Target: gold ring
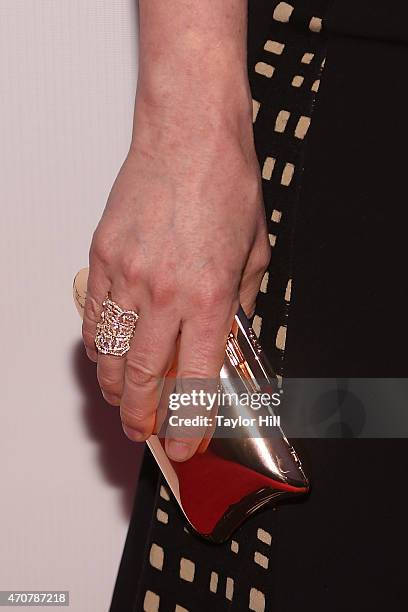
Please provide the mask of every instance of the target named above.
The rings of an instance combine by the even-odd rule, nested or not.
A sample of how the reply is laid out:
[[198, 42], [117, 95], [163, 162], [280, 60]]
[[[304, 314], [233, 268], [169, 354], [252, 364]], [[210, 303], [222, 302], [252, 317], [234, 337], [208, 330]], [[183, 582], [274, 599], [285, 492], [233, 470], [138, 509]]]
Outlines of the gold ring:
[[117, 303], [110, 299], [109, 294], [102, 304], [103, 308], [101, 314], [101, 320], [97, 324], [97, 329], [95, 339], [95, 345], [99, 352], [106, 355], [123, 356], [130, 348], [130, 341], [134, 334], [135, 327], [139, 316], [135, 311], [122, 309]]

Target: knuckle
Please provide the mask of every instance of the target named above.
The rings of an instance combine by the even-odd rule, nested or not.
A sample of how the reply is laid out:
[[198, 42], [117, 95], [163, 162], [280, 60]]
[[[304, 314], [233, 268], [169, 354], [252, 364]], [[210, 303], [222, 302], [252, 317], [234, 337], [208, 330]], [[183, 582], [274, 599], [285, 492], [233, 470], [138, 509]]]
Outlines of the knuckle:
[[119, 406], [120, 404], [120, 400], [119, 396], [115, 393], [110, 393], [102, 391], [103, 396], [106, 402], [113, 406]]
[[270, 246], [266, 245], [265, 247], [261, 249], [257, 252], [257, 256], [254, 263], [255, 265], [256, 271], [261, 273], [266, 271], [269, 266], [271, 258], [271, 250]]
[[161, 307], [165, 307], [171, 305], [175, 300], [177, 292], [175, 288], [170, 286], [160, 285], [156, 285], [151, 291], [151, 302], [153, 306]]
[[252, 203], [262, 203], [262, 186], [260, 170], [258, 162], [256, 163], [252, 171], [246, 176], [244, 185], [243, 192], [246, 196], [248, 201]]
[[167, 275], [159, 276], [155, 274], [155, 281], [150, 291], [151, 295], [151, 300], [154, 305], [161, 306], [166, 306], [173, 302], [176, 296], [176, 286], [174, 280]]
[[140, 362], [133, 359], [128, 358], [126, 366], [126, 381], [133, 386], [143, 386], [151, 384], [157, 381], [157, 376], [148, 368]]
[[126, 403], [122, 402], [120, 406], [120, 417], [123, 424], [129, 427], [138, 429], [142, 429], [142, 425], [146, 420], [146, 416], [143, 410], [139, 408], [135, 407], [131, 407]]
[[155, 416], [155, 412], [145, 410], [137, 406], [130, 406], [126, 400], [122, 400], [120, 406], [120, 417], [123, 425], [139, 431], [143, 431], [145, 432], [153, 427]]
[[142, 441], [143, 437], [141, 433], [139, 431], [127, 426], [126, 424], [122, 422], [122, 427], [125, 434], [128, 438], [130, 440], [134, 442], [138, 442]]
[[200, 282], [200, 284], [195, 288], [192, 296], [194, 304], [202, 310], [205, 311], [209, 310], [217, 306], [222, 304], [228, 300], [230, 295], [230, 289], [228, 284], [220, 283], [216, 278], [212, 278], [208, 281]]
[[106, 267], [112, 263], [114, 257], [113, 252], [112, 246], [108, 240], [104, 238], [103, 234], [96, 230], [93, 235], [90, 248], [90, 261], [95, 260], [104, 267]]
[[108, 393], [118, 394], [120, 385], [118, 380], [110, 376], [106, 373], [99, 373], [98, 371], [97, 376], [99, 384], [102, 390]]
[[90, 330], [83, 326], [82, 331], [82, 336], [85, 346], [90, 348], [95, 349], [95, 339], [94, 335]]
[[99, 321], [100, 317], [101, 305], [97, 301], [92, 295], [88, 294], [86, 298], [84, 312], [84, 319], [90, 322], [94, 326]]
[[134, 255], [130, 256], [126, 256], [122, 257], [120, 265], [121, 272], [124, 279], [126, 283], [131, 285], [140, 280], [142, 273], [142, 269], [140, 264], [140, 260]]

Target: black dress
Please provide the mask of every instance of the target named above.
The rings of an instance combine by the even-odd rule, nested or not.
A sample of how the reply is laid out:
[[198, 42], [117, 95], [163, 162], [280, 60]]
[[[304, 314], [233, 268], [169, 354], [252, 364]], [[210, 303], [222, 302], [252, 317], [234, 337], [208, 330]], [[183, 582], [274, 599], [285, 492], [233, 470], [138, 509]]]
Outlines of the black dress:
[[[408, 9], [404, 1], [315, 0], [301, 1], [249, 0], [248, 65], [254, 112], [254, 135], [263, 181], [264, 198], [273, 253], [268, 273], [263, 280], [253, 324], [276, 370], [285, 377], [333, 377], [341, 381], [362, 377], [381, 379], [407, 377], [408, 301], [407, 274], [405, 269], [407, 236], [408, 112], [407, 68], [408, 64]], [[269, 508], [250, 518], [228, 543], [214, 546], [190, 534], [150, 455], [146, 453], [133, 514], [110, 612], [161, 611], [254, 610], [258, 612], [401, 610], [405, 608], [405, 553], [408, 549], [405, 489], [408, 444], [406, 438], [361, 438], [358, 433], [361, 405], [343, 411], [344, 394], [329, 399], [323, 410], [338, 420], [335, 436], [299, 440], [312, 477], [313, 491], [305, 502]]]

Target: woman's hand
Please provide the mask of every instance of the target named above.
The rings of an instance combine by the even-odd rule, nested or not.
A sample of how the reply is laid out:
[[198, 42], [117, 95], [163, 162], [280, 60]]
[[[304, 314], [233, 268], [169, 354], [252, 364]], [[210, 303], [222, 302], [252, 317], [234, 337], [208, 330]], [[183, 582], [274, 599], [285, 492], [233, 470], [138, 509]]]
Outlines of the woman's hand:
[[[90, 252], [90, 269], [83, 327], [83, 336], [89, 357], [97, 362], [97, 375], [104, 396], [109, 403], [119, 406], [124, 431], [132, 440], [143, 441], [154, 431], [157, 409], [164, 378], [173, 363], [178, 343], [177, 374], [178, 379], [217, 380], [223, 361], [226, 339], [240, 302], [247, 314], [252, 314], [261, 280], [269, 261], [270, 251], [262, 199], [260, 172], [254, 148], [249, 91], [246, 85], [231, 92], [224, 77], [215, 102], [199, 99], [183, 112], [179, 102], [184, 93], [179, 83], [173, 96], [152, 96], [149, 88], [139, 87], [136, 105], [132, 146], [113, 186], [105, 210], [93, 236]], [[130, 350], [121, 358], [96, 353], [94, 339], [103, 301], [108, 292], [121, 307], [136, 310], [139, 316]], [[198, 449], [203, 431], [197, 437], [165, 440], [167, 453], [175, 460], [186, 460]]]

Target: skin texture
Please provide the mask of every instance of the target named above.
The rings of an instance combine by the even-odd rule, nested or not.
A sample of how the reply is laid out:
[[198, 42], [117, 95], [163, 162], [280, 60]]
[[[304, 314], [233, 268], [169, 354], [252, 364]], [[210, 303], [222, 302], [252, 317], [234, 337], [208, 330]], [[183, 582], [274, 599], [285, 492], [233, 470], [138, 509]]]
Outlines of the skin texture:
[[[218, 377], [223, 360], [226, 339], [240, 302], [248, 315], [252, 314], [261, 280], [269, 262], [270, 252], [262, 199], [260, 171], [254, 148], [252, 125], [252, 105], [246, 69], [246, 2], [242, 0], [173, 0], [171, 13], [163, 0], [140, 0], [140, 60], [131, 146], [110, 193], [105, 209], [92, 238], [89, 257], [90, 270], [83, 328], [83, 338], [89, 358], [97, 362], [97, 376], [105, 400], [118, 407], [126, 436], [135, 441], [146, 440], [157, 427], [157, 410], [165, 376], [170, 371], [180, 379], [202, 379], [205, 388]], [[140, 315], [129, 353], [121, 358], [96, 354], [94, 339], [103, 300], [108, 291], [122, 307], [136, 310]], [[198, 430], [194, 437], [173, 433], [166, 441], [166, 450], [171, 459], [183, 461], [205, 447], [204, 431]]]

